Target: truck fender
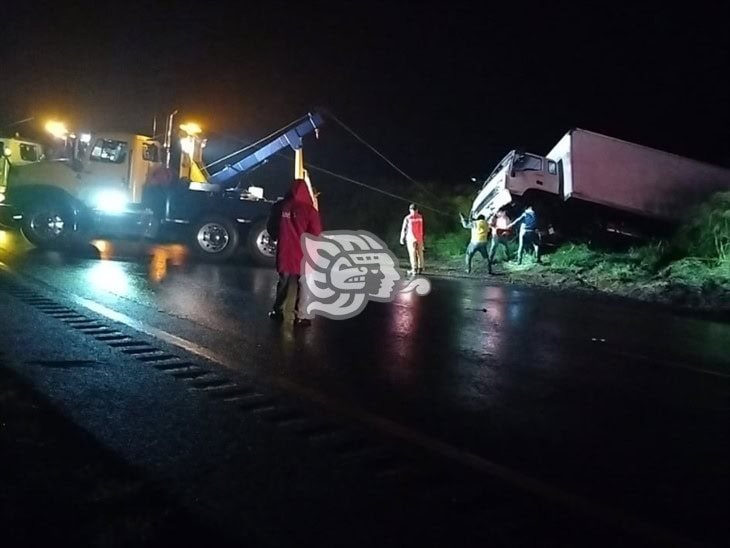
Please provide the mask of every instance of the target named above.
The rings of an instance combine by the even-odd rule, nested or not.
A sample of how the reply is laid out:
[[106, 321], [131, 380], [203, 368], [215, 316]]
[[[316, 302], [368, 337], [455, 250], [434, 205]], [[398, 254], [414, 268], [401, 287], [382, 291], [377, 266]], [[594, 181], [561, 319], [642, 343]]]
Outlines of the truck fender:
[[83, 213], [82, 205], [66, 191], [55, 187], [42, 185], [35, 185], [16, 190], [12, 197], [12, 205], [21, 217], [18, 223], [21, 231], [29, 241], [37, 247], [55, 249], [62, 247], [71, 242], [72, 235], [79, 231], [87, 220]]
[[67, 205], [76, 215], [86, 207], [78, 200], [65, 190], [51, 185], [37, 184], [15, 188], [9, 187], [7, 202], [15, 208], [22, 214], [23, 210], [35, 204], [42, 203], [49, 203], [62, 204]]

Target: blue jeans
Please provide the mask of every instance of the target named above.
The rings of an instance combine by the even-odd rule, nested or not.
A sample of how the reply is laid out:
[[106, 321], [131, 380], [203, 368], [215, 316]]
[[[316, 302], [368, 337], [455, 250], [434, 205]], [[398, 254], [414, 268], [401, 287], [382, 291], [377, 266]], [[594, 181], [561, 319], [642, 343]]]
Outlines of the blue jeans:
[[539, 247], [540, 237], [536, 230], [532, 229], [525, 229], [520, 231], [519, 236], [518, 259], [518, 263], [522, 263], [523, 252], [525, 246], [532, 246], [535, 256], [536, 262], [540, 262]]

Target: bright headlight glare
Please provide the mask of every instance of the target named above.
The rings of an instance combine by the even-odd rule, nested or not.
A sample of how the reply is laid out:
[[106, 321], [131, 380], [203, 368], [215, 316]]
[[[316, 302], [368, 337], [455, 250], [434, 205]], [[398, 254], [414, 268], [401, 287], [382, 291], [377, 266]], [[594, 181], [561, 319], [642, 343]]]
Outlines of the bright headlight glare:
[[120, 213], [124, 211], [128, 202], [126, 193], [120, 190], [115, 190], [109, 189], [100, 191], [95, 197], [94, 204], [97, 210], [109, 213]]

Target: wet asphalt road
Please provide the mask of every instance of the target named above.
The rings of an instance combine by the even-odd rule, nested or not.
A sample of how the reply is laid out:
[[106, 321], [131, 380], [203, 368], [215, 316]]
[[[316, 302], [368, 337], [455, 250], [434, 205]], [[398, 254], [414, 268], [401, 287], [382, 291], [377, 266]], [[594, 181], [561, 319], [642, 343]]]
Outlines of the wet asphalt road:
[[102, 242], [98, 258], [14, 248], [0, 257], [13, 271], [63, 295], [83, 297], [152, 327], [177, 336], [221, 358], [226, 368], [238, 368], [258, 378], [283, 384], [329, 404], [332, 413], [345, 412], [373, 421], [384, 420], [383, 429], [404, 435], [423, 451], [433, 450], [457, 467], [468, 467], [474, 458], [519, 491], [523, 478], [549, 486], [548, 500], [574, 495], [693, 539], [717, 542], [727, 538], [730, 437], [730, 325], [677, 316], [650, 307], [604, 299], [496, 285], [480, 280], [432, 279], [433, 292], [425, 297], [400, 297], [391, 304], [369, 304], [363, 314], [346, 322], [317, 318], [311, 328], [300, 330], [270, 322], [265, 317], [273, 298], [275, 273], [241, 263], [221, 266], [191, 262], [182, 247], [153, 247], [151, 256], [112, 242]]

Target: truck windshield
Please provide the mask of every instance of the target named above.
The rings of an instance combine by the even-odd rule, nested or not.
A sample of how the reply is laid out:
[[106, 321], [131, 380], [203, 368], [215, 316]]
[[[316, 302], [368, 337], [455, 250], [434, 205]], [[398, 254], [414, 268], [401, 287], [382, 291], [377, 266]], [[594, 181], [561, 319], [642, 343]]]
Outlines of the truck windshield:
[[516, 171], [542, 171], [542, 158], [531, 154], [517, 154], [514, 159], [513, 168]]
[[115, 163], [122, 163], [125, 159], [127, 154], [128, 146], [127, 142], [108, 139], [98, 139], [94, 145], [90, 157], [92, 161]]

